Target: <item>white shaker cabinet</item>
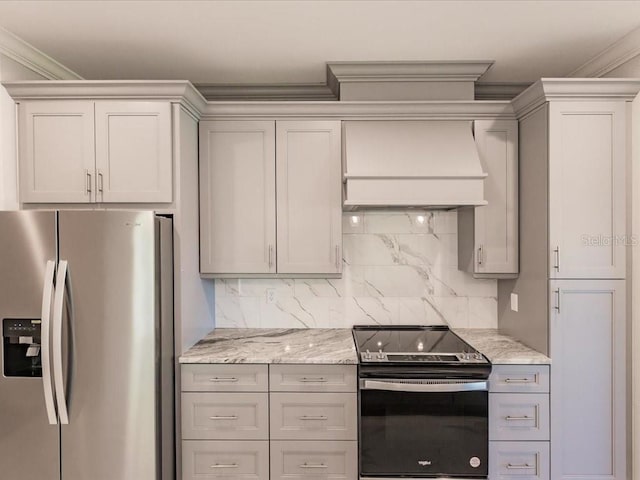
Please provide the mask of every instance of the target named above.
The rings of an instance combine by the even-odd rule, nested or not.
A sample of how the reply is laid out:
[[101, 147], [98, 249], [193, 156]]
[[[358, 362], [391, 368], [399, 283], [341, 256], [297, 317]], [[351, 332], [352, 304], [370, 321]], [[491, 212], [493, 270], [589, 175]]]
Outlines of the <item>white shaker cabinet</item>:
[[518, 125], [517, 120], [478, 120], [474, 122], [474, 136], [483, 170], [488, 175], [484, 182], [484, 195], [488, 205], [458, 210], [459, 246], [459, 268], [468, 272], [479, 278], [509, 278], [517, 276], [519, 266], [518, 253]]
[[625, 219], [626, 107], [625, 102], [594, 101], [590, 102], [549, 102], [549, 223], [550, 263], [549, 270], [551, 278], [625, 278], [625, 254], [624, 235], [626, 230]]
[[551, 280], [550, 285], [550, 352], [552, 360], [551, 391], [551, 447], [552, 479], [557, 480], [598, 480], [627, 478], [625, 438], [626, 434], [625, 412], [626, 406], [625, 349], [626, 339], [625, 280]]
[[275, 167], [275, 121], [202, 121], [200, 125], [200, 204], [201, 226], [200, 232], [201, 272], [237, 274], [264, 273], [275, 273], [276, 218]]
[[43, 101], [38, 100], [19, 102], [18, 113], [20, 199], [21, 203], [163, 203], [172, 201], [173, 150], [171, 104], [166, 102], [68, 100]]
[[95, 201], [95, 166], [94, 105], [92, 101], [47, 101], [25, 102], [19, 105], [19, 182], [20, 200], [25, 203], [45, 203], [49, 202], [64, 203], [82, 203]]
[[278, 121], [276, 125], [277, 131], [276, 173], [278, 214], [277, 219], [278, 249], [278, 273], [291, 274], [331, 274], [340, 273], [342, 268], [341, 245], [342, 231], [341, 178], [341, 122], [327, 121]]
[[341, 130], [339, 121], [204, 121], [200, 122], [201, 275], [250, 277], [274, 274], [291, 275], [333, 275], [341, 273]]

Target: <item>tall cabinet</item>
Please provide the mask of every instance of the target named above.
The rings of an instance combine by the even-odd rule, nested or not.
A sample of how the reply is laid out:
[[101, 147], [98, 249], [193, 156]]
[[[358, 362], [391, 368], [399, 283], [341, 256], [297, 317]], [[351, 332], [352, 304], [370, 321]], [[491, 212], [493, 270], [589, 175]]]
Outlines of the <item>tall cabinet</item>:
[[[548, 354], [552, 358], [550, 396], [551, 478], [555, 480], [623, 480], [627, 478], [627, 407], [628, 403], [626, 334], [628, 319], [626, 296], [627, 202], [625, 183], [628, 170], [629, 144], [627, 137], [630, 102], [640, 89], [640, 82], [617, 80], [542, 79], [513, 100], [519, 119], [520, 143], [520, 275], [518, 279], [499, 281], [499, 325], [501, 330]], [[512, 294], [518, 295], [519, 308], [513, 309]]]

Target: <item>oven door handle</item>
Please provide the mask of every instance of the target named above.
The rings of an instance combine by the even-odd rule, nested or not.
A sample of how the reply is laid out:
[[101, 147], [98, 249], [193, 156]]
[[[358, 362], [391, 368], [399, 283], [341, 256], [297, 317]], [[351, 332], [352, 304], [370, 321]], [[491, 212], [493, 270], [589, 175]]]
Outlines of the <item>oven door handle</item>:
[[488, 391], [488, 381], [464, 382], [432, 383], [406, 382], [399, 382], [380, 380], [361, 380], [361, 390], [379, 390], [388, 391], [411, 392], [456, 392], [479, 391]]

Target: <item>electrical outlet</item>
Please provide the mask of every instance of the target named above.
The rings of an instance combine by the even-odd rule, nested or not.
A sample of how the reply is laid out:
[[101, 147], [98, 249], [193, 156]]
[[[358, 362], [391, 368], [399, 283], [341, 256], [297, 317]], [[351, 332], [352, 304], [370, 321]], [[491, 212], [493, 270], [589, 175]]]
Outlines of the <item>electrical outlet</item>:
[[269, 288], [267, 289], [266, 290], [266, 298], [267, 304], [272, 304], [276, 303], [277, 299], [276, 290], [275, 288]]
[[511, 305], [511, 310], [515, 312], [518, 312], [518, 294], [514, 293], [511, 293], [510, 299]]

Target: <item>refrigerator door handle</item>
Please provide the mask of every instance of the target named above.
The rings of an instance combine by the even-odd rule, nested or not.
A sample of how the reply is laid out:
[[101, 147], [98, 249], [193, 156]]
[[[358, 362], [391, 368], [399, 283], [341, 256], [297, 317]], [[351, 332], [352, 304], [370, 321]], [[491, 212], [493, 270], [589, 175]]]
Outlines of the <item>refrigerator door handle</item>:
[[54, 299], [54, 309], [52, 325], [53, 351], [53, 367], [54, 379], [59, 418], [61, 426], [69, 423], [63, 374], [62, 349], [62, 319], [64, 303], [64, 296], [66, 289], [67, 280], [68, 264], [66, 260], [60, 260], [58, 269]]
[[58, 424], [54, 400], [54, 395], [53, 386], [51, 378], [50, 328], [51, 307], [53, 296], [55, 266], [55, 262], [50, 260], [46, 264], [45, 274], [44, 278], [41, 317], [41, 351], [42, 375], [45, 405], [49, 424], [54, 425]]

